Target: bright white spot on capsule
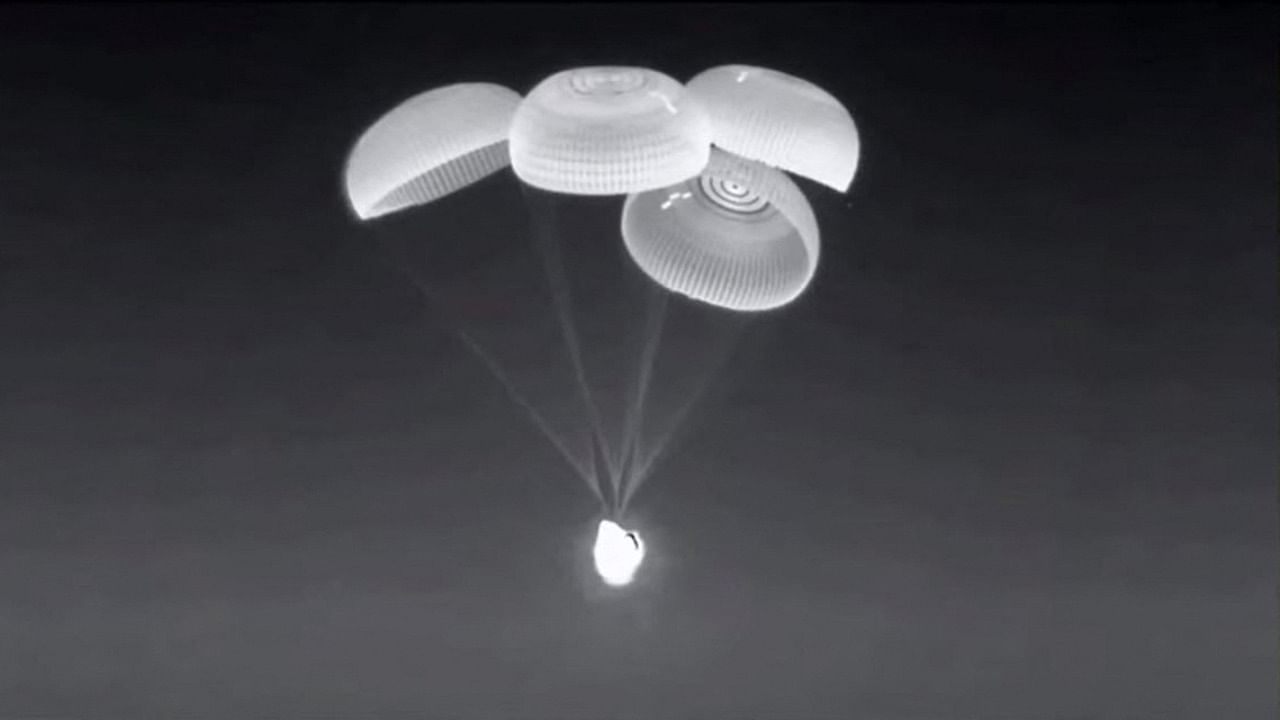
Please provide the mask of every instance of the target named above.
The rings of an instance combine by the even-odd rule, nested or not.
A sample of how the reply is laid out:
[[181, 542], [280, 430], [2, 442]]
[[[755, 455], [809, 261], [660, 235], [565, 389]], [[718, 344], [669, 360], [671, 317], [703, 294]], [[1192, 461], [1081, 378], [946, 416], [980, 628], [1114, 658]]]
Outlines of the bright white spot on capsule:
[[644, 557], [644, 545], [637, 533], [625, 530], [611, 520], [601, 520], [593, 553], [596, 570], [605, 583], [612, 586], [623, 586], [631, 582]]

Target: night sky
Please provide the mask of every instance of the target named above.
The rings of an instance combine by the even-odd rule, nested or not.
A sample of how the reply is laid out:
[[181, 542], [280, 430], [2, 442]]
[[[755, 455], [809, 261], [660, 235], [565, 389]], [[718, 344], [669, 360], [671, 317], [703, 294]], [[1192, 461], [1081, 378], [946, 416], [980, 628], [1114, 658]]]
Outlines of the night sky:
[[[1259, 719], [1276, 717], [1277, 12], [1262, 5], [1012, 7], [789, 5], [82, 6], [0, 8], [0, 718], [864, 718], [880, 720]], [[584, 64], [647, 65], [680, 79], [726, 62], [770, 66], [817, 82], [850, 107], [863, 137], [863, 163], [847, 196], [801, 180], [822, 224], [824, 257], [814, 284], [793, 306], [747, 322], [669, 337], [657, 399], [685, 397], [688, 382], [708, 387], [675, 446], [637, 496], [629, 520], [646, 535], [650, 556], [635, 586], [607, 593], [593, 576], [588, 553], [600, 505], [454, 330], [469, 326], [565, 429], [585, 427], [535, 314], [528, 206], [540, 203], [506, 171], [443, 201], [369, 226], [353, 220], [341, 190], [343, 159], [362, 129], [400, 100], [460, 80], [498, 82], [523, 93], [553, 71]], [[614, 200], [553, 202], [585, 329], [634, 333], [644, 318], [608, 294], [637, 284], [603, 282], [620, 247]], [[408, 238], [449, 257], [424, 263], [458, 313], [446, 317], [418, 296], [383, 250]], [[628, 353], [601, 341], [591, 358], [603, 367]], [[721, 369], [693, 372], [720, 347], [734, 351]]]

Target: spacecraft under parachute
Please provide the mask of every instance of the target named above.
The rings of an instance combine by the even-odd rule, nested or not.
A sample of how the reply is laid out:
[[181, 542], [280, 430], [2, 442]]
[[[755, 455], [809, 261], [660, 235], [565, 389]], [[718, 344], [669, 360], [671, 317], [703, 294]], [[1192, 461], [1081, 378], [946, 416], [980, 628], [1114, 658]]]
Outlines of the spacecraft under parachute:
[[[848, 191], [858, 167], [861, 140], [850, 112], [828, 92], [805, 80], [774, 70], [746, 65], [725, 65], [705, 70], [684, 83], [656, 70], [637, 67], [583, 67], [556, 72], [535, 85], [525, 96], [498, 84], [479, 82], [455, 84], [421, 93], [392, 108], [363, 132], [348, 156], [345, 171], [346, 200], [360, 221], [368, 221], [440, 199], [510, 167], [520, 182], [542, 191], [564, 195], [625, 196], [619, 219], [620, 238], [633, 265], [661, 290], [731, 313], [756, 313], [786, 306], [800, 296], [814, 279], [820, 255], [819, 223], [804, 193], [787, 174], [799, 175], [838, 192]], [[644, 559], [643, 541], [609, 519], [600, 523], [595, 550], [596, 569], [609, 584], [626, 584]], [[608, 502], [597, 481], [595, 492], [616, 519], [652, 464], [652, 457], [620, 481]], [[621, 459], [609, 472], [622, 477]]]

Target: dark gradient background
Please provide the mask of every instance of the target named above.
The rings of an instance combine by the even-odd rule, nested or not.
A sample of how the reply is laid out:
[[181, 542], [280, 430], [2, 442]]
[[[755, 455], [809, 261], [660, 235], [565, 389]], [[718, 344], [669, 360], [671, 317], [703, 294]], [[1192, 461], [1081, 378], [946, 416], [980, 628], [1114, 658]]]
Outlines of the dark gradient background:
[[[783, 6], [83, 6], [0, 8], [0, 718], [871, 718], [889, 720], [1268, 719], [1276, 716], [1276, 320], [1277, 14], [1261, 4], [1149, 7]], [[728, 61], [776, 67], [812, 79], [849, 104], [863, 133], [864, 162], [847, 197], [806, 184], [824, 231], [824, 259], [813, 289], [746, 339], [679, 447], [636, 499], [635, 519], [652, 546], [642, 581], [625, 593], [602, 593], [587, 564], [595, 501], [482, 367], [379, 260], [345, 207], [339, 179], [345, 152], [367, 123], [414, 92], [462, 80], [494, 80], [524, 92], [546, 74], [576, 64], [645, 64], [681, 78]], [[463, 236], [501, 223], [520, 193], [509, 172], [414, 219]]]

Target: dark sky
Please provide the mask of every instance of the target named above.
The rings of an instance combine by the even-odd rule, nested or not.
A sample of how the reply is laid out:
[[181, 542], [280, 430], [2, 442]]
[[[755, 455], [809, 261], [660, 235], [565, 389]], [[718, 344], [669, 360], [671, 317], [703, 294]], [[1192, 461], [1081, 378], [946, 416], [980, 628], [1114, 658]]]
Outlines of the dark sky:
[[[939, 6], [306, 6], [53, 6], [0, 8], [0, 718], [872, 718], [890, 720], [1275, 718], [1276, 708], [1276, 13], [1258, 4], [1047, 8]], [[633, 520], [650, 541], [650, 559], [635, 587], [606, 594], [592, 578], [587, 551], [599, 508], [570, 470], [474, 356], [414, 297], [345, 208], [340, 179], [345, 153], [367, 123], [412, 93], [463, 80], [494, 80], [524, 93], [546, 74], [580, 64], [644, 64], [683, 80], [712, 65], [741, 62], [783, 69], [823, 85], [851, 108], [863, 135], [864, 161], [847, 197], [804, 182], [823, 229], [823, 262], [814, 285], [796, 304], [751, 325], [676, 449], [635, 499]], [[492, 267], [520, 267], [524, 197], [510, 172], [383, 227], [469, 247], [510, 246]], [[561, 206], [563, 233], [619, 244], [605, 204]], [[469, 309], [525, 305], [496, 285], [479, 285]], [[532, 384], [548, 366], [526, 354], [519, 373]], [[691, 336], [668, 343], [677, 354], [719, 341]], [[633, 329], [638, 319], [615, 308], [604, 316]]]

